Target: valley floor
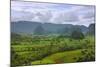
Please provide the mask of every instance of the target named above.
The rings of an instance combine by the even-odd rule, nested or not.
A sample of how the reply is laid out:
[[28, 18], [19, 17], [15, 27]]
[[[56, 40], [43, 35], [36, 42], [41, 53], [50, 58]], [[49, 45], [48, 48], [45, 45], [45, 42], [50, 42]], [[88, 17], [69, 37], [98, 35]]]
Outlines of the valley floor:
[[79, 50], [66, 51], [53, 54], [42, 59], [43, 60], [34, 61], [30, 64], [34, 65], [47, 64], [52, 64], [65, 63], [71, 63], [78, 62], [77, 59], [78, 61], [79, 57], [83, 56], [82, 50], [83, 51], [87, 50], [85, 51], [90, 52], [91, 50], [95, 50], [93, 49], [77, 49]]

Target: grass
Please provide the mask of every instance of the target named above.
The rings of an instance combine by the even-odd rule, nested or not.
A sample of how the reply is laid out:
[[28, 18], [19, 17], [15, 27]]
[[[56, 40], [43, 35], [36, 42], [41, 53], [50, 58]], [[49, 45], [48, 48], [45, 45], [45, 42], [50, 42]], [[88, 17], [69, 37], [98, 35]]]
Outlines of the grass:
[[[67, 51], [62, 52], [50, 55], [51, 56], [46, 57], [41, 60], [35, 61], [31, 63], [32, 65], [45, 64], [51, 64], [64, 63], [71, 63], [76, 62], [79, 57], [83, 55], [82, 54], [81, 51], [86, 49], [78, 49], [80, 50]], [[88, 51], [90, 50], [89, 48]]]
[[[18, 63], [20, 65], [26, 64], [27, 65], [34, 65], [47, 64], [51, 64], [66, 63], [72, 63], [77, 62], [78, 59], [84, 55], [83, 53], [82, 55], [82, 51], [86, 49], [86, 50], [89, 50], [85, 52], [89, 52], [91, 50], [89, 49], [95, 47], [94, 44], [95, 46], [95, 42], [94, 37], [85, 37], [84, 39], [80, 40], [73, 40], [75, 39], [70, 40], [70, 38], [56, 38], [52, 37], [52, 39], [47, 38], [43, 39], [42, 37], [42, 41], [40, 38], [39, 41], [32, 41], [30, 45], [30, 42], [28, 42], [26, 43], [29, 45], [23, 44], [27, 42], [25, 42], [19, 41], [18, 44], [14, 43], [15, 42], [11, 43], [14, 45], [11, 45], [12, 51], [14, 51], [15, 54], [12, 55], [13, 59], [11, 59], [17, 63], [14, 63], [14, 64]], [[93, 53], [91, 56], [94, 55]], [[17, 60], [19, 61], [17, 62], [16, 60]], [[21, 62], [19, 62], [20, 59]]]

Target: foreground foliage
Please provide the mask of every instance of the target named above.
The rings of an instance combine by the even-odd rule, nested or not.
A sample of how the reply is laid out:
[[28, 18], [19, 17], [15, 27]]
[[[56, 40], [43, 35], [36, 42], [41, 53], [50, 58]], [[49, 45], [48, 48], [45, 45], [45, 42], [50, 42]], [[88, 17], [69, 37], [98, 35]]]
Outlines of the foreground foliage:
[[79, 39], [77, 40], [61, 36], [32, 36], [34, 37], [26, 36], [22, 36], [16, 35], [19, 36], [14, 39], [12, 38], [13, 39], [11, 45], [12, 43], [11, 47], [12, 51], [11, 49], [12, 54], [11, 57], [12, 67], [16, 66], [27, 65], [43, 64], [59, 63], [63, 63], [76, 62], [91, 61], [94, 61], [95, 59], [95, 54], [94, 52], [95, 48], [94, 43], [95, 45], [94, 37], [92, 36], [87, 36], [83, 39]]

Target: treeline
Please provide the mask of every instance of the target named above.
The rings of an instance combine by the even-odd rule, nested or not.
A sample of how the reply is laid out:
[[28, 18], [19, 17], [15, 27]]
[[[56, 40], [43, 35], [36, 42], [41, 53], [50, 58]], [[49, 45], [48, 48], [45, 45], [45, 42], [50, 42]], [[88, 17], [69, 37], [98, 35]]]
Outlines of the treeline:
[[[70, 38], [70, 39], [77, 39], [77, 40], [84, 39], [85, 38], [85, 35], [80, 30], [75, 30], [71, 32], [71, 34], [70, 35], [62, 34], [62, 35], [50, 35], [51, 36], [47, 35], [46, 37], [45, 35], [42, 35], [42, 33], [44, 33], [43, 30], [39, 30], [39, 32], [37, 32], [38, 33], [38, 35], [32, 35], [31, 37], [28, 37], [28, 36], [23, 36], [24, 35], [16, 34], [16, 33], [11, 33], [11, 40], [13, 44], [12, 45], [14, 44], [15, 45], [19, 44], [19, 43], [22, 43], [22, 42], [28, 42], [28, 43], [30, 42], [31, 44], [32, 42], [36, 42], [37, 41], [39, 42], [39, 40], [45, 40], [45, 39], [49, 41], [50, 40], [51, 41], [51, 40], [54, 40], [55, 38]], [[54, 37], [54, 38], [51, 38], [51, 37]], [[37, 29], [36, 31], [38, 31]], [[40, 29], [40, 28], [37, 28]], [[41, 32], [42, 31], [42, 32]], [[50, 38], [51, 38], [51, 39]]]

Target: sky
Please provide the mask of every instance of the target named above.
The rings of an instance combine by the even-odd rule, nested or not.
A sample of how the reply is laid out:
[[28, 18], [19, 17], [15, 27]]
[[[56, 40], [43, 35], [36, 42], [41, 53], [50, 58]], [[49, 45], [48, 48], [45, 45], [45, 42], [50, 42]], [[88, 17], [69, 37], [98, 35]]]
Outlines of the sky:
[[11, 1], [11, 21], [34, 21], [44, 23], [48, 23], [63, 24], [69, 24], [78, 25], [82, 25], [89, 26], [89, 24], [94, 23], [95, 23], [95, 6], [93, 5], [79, 5], [71, 4], [55, 3], [48, 3], [32, 2], [16, 1]]

